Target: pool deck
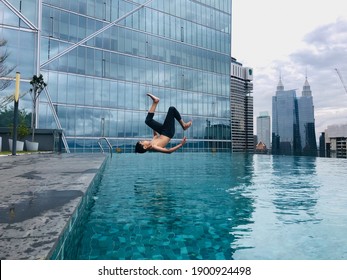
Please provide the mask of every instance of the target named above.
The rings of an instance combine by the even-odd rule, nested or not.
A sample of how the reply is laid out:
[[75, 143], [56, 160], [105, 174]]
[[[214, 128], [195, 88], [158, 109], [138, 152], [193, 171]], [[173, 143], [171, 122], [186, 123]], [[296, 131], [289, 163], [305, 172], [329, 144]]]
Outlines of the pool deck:
[[18, 260], [23, 259], [47, 259], [55, 248], [58, 241], [73, 214], [78, 207], [86, 191], [106, 159], [106, 155], [100, 154], [32, 154], [30, 155], [8, 156], [0, 156], [0, 259]]

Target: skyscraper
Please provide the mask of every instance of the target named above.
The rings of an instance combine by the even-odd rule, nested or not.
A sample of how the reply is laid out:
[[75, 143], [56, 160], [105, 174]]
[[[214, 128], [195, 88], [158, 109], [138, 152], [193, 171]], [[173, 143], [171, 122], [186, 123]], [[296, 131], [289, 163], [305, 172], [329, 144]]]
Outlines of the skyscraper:
[[[190, 141], [184, 148], [199, 151], [203, 151], [210, 148], [210, 143], [219, 142], [218, 148], [225, 150], [230, 149], [230, 88], [231, 0], [212, 1], [208, 0], [157, 0], [153, 1], [139, 0], [134, 1], [122, 0], [117, 1], [107, 0], [47, 0], [27, 1], [8, 0], [0, 2], [0, 36], [8, 41], [7, 46], [10, 52], [7, 63], [16, 66], [16, 71], [21, 72], [22, 82], [21, 88], [24, 92], [30, 88], [29, 82], [34, 74], [43, 74], [47, 87], [47, 92], [41, 94], [38, 109], [39, 115], [38, 124], [39, 128], [53, 128], [60, 127], [64, 130], [68, 147], [73, 151], [100, 151], [97, 142], [100, 136], [108, 137], [113, 146], [131, 152], [135, 143], [139, 140], [151, 137], [151, 130], [143, 123], [150, 103], [145, 93], [150, 92], [162, 98], [155, 118], [162, 121], [169, 106], [176, 106], [180, 111], [184, 119], [193, 119], [193, 125], [185, 134]], [[30, 96], [26, 95], [19, 103], [30, 111]], [[206, 138], [207, 118], [210, 127], [218, 127], [217, 131], [212, 128]], [[182, 138], [184, 133], [178, 129], [175, 137]]]
[[276, 96], [273, 96], [272, 105], [273, 122], [272, 129], [272, 152], [275, 154], [298, 155], [317, 155], [317, 146], [315, 134], [314, 111], [312, 95], [307, 79], [306, 78], [301, 97], [297, 98], [295, 90], [284, 90], [281, 77], [276, 92]]
[[347, 158], [347, 124], [342, 124], [344, 125], [332, 125], [328, 126], [324, 133], [322, 133], [322, 136], [326, 138], [320, 142], [325, 145], [324, 146], [323, 154], [320, 155], [322, 156], [342, 158]]
[[265, 144], [268, 150], [271, 146], [271, 136], [270, 131], [271, 133], [270, 122], [270, 117], [268, 114], [268, 112], [261, 112], [259, 116], [257, 118], [257, 131], [258, 143], [261, 142]]
[[272, 122], [273, 120], [272, 129], [272, 154], [292, 154], [299, 149], [300, 140], [298, 126], [298, 121], [296, 93], [295, 90], [285, 90], [280, 77], [279, 83], [277, 87], [276, 94], [272, 99], [272, 115], [273, 113]]
[[306, 79], [303, 87], [302, 96], [298, 98], [299, 120], [300, 133], [302, 152], [303, 155], [308, 155], [317, 156], [317, 145], [315, 131], [314, 109], [313, 102], [312, 92], [306, 76]]
[[253, 119], [253, 96], [251, 96], [253, 89], [253, 82], [252, 84], [253, 76], [252, 69], [247, 67], [243, 67], [241, 63], [237, 62], [236, 59], [232, 58], [231, 73], [231, 122], [232, 144], [232, 151], [237, 152], [248, 152], [254, 150]]

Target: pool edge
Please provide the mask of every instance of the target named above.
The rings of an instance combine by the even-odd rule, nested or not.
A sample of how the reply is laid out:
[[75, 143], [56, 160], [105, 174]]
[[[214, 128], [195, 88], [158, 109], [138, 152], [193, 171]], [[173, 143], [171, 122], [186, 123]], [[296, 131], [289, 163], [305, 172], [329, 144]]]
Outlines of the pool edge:
[[111, 159], [110, 156], [107, 156], [89, 184], [85, 193], [81, 198], [76, 208], [67, 222], [64, 228], [55, 243], [46, 257], [47, 260], [65, 260], [65, 248], [70, 245], [73, 233], [79, 226], [87, 208], [89, 207], [92, 201], [92, 195], [96, 188], [99, 184], [101, 180], [103, 172], [108, 161]]

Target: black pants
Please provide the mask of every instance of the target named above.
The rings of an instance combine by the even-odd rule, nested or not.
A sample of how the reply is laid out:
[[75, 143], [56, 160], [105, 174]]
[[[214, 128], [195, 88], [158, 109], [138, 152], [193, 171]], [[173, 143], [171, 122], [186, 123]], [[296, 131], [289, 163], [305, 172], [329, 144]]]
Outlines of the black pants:
[[175, 107], [171, 106], [168, 110], [164, 123], [162, 124], [154, 120], [153, 121], [154, 113], [148, 113], [145, 122], [148, 126], [158, 133], [162, 135], [164, 135], [172, 139], [175, 133], [175, 118], [178, 122], [182, 119], [180, 114]]

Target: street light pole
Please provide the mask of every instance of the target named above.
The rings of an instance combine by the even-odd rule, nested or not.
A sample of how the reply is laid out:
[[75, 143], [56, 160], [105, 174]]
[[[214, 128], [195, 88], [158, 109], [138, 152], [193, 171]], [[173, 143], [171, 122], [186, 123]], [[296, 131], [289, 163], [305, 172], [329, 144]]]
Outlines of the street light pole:
[[14, 109], [13, 128], [13, 136], [12, 151], [12, 155], [16, 155], [16, 154], [17, 146], [16, 148], [17, 140], [17, 136], [18, 120], [18, 116], [19, 98], [19, 94], [20, 76], [20, 72], [16, 72], [16, 80], [14, 98]]

